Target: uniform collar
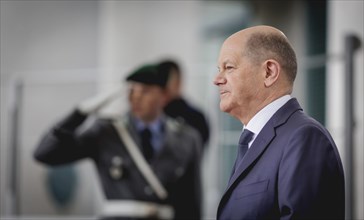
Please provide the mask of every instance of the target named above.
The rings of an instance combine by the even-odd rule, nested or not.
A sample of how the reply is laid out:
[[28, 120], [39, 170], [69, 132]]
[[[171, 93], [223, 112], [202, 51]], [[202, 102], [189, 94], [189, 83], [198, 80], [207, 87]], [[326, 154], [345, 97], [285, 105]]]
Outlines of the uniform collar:
[[135, 117], [132, 117], [133, 120], [132, 120], [134, 124], [137, 131], [141, 131], [145, 129], [146, 128], [151, 129], [149, 130], [153, 133], [160, 133], [162, 130], [162, 126], [163, 122], [162, 121], [162, 117], [159, 117], [150, 123], [147, 124], [141, 120]]

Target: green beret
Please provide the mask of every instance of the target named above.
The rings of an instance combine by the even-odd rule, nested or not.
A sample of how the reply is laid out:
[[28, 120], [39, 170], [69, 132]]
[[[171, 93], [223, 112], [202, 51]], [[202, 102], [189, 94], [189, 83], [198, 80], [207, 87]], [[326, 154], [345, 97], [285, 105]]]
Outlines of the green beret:
[[163, 88], [165, 88], [167, 83], [167, 76], [164, 75], [166, 74], [161, 74], [159, 70], [157, 65], [152, 65], [148, 64], [141, 67], [132, 72], [126, 79], [126, 81], [130, 81], [137, 82], [150, 85], [157, 85]]

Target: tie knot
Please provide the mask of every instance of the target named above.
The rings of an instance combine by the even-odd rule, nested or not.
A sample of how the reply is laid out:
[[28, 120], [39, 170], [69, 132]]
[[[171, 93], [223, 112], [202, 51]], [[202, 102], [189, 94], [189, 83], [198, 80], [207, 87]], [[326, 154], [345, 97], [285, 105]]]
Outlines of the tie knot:
[[241, 135], [239, 140], [239, 144], [244, 145], [248, 145], [248, 143], [252, 140], [254, 133], [246, 129], [245, 128]]

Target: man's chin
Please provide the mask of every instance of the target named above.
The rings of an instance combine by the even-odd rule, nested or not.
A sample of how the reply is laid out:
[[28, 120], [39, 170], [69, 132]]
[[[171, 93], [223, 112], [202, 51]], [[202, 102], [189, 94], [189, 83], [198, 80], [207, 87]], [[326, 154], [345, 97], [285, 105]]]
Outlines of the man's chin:
[[220, 103], [220, 109], [222, 112], [226, 112], [226, 113], [230, 112], [230, 110], [227, 105], [226, 105], [221, 102]]
[[133, 116], [139, 119], [142, 119], [143, 117], [143, 116], [140, 112], [134, 111], [132, 113]]

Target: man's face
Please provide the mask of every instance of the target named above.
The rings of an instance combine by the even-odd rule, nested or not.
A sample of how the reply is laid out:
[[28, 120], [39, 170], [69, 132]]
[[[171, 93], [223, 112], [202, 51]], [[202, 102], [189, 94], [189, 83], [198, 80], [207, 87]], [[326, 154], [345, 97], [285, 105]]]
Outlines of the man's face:
[[219, 87], [220, 95], [220, 110], [226, 112], [234, 116], [240, 116], [248, 113], [251, 106], [255, 99], [259, 97], [259, 92], [263, 85], [264, 87], [263, 81], [258, 78], [262, 75], [258, 73], [260, 67], [252, 63], [247, 56], [243, 56], [243, 43], [240, 39], [230, 38], [225, 41], [221, 49], [218, 61], [219, 72], [213, 83]]
[[160, 115], [165, 104], [166, 99], [164, 90], [160, 87], [156, 85], [149, 85], [141, 83], [133, 82], [130, 84], [129, 97], [130, 108], [133, 115], [138, 118], [145, 122], [150, 122], [156, 119]]

